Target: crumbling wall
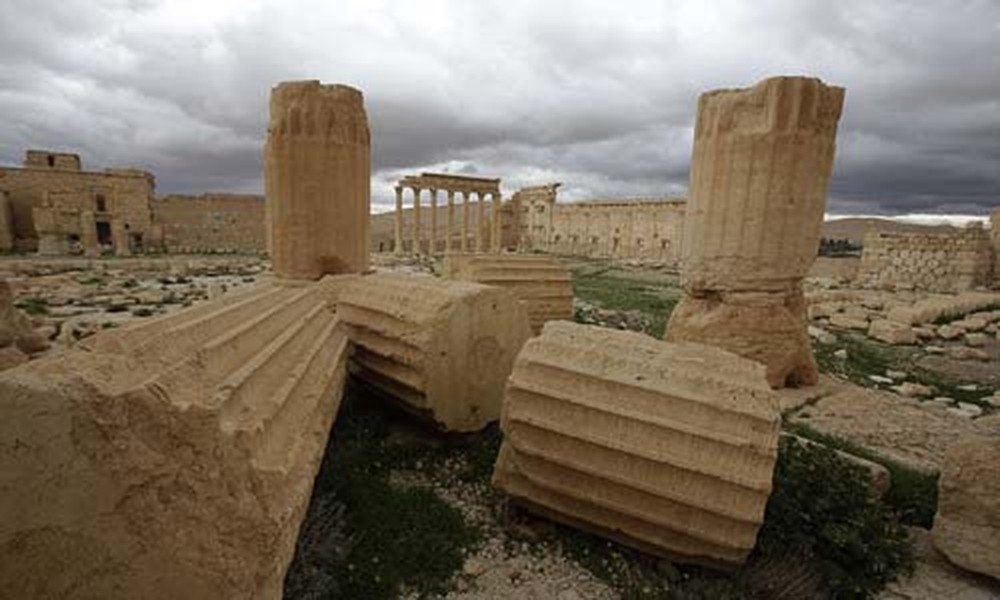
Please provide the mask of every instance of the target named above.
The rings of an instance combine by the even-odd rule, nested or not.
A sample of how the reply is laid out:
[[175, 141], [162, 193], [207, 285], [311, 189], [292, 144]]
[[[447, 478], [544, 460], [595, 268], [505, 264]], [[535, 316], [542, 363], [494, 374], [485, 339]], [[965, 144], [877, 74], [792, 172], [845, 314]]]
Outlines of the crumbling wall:
[[[9, 198], [12, 216], [15, 248], [24, 251], [38, 251], [40, 235], [62, 236], [53, 246], [68, 247], [67, 235], [83, 237], [81, 226], [81, 212], [92, 212], [96, 220], [116, 225], [122, 236], [141, 236], [145, 249], [159, 246], [158, 231], [153, 222], [151, 204], [155, 182], [153, 175], [145, 171], [130, 169], [110, 169], [101, 172], [80, 170], [79, 157], [73, 155], [53, 154], [57, 157], [72, 156], [76, 159], [62, 158], [54, 160], [55, 166], [49, 166], [47, 160], [48, 152], [29, 151], [23, 167], [0, 167], [0, 191], [5, 191]], [[43, 223], [36, 223], [35, 214], [42, 214]], [[92, 222], [86, 226], [97, 226]]]
[[561, 204], [538, 194], [530, 194], [522, 200], [522, 236], [526, 248], [567, 255], [616, 258], [632, 258], [676, 264], [679, 259], [685, 212], [685, 201], [677, 199], [639, 199], [606, 201], [600, 200]]
[[162, 229], [164, 250], [169, 253], [262, 253], [266, 251], [265, 221], [265, 204], [263, 196], [230, 194], [204, 194], [199, 196], [169, 195], [158, 199], [154, 204], [155, 221]]
[[980, 227], [970, 227], [953, 234], [901, 233], [871, 232], [865, 236], [859, 278], [861, 285], [876, 287], [892, 286], [898, 288], [945, 292], [959, 292], [990, 284], [992, 271], [993, 255], [989, 234]]
[[14, 249], [14, 232], [13, 213], [11, 199], [6, 191], [0, 189], [0, 252], [9, 252]]

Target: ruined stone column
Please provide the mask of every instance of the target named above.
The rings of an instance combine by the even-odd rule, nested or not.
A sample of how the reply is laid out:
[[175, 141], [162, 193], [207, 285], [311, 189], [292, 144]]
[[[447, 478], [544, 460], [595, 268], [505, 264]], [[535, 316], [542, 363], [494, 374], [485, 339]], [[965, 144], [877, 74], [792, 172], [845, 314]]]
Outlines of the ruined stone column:
[[475, 233], [475, 246], [476, 252], [483, 252], [485, 249], [483, 235], [483, 227], [485, 223], [485, 217], [484, 194], [481, 192], [476, 192], [477, 202], [477, 219]]
[[836, 131], [844, 97], [844, 89], [825, 85], [816, 78], [780, 77], [764, 80], [752, 88], [709, 92], [700, 96], [690, 176], [690, 191], [682, 245], [684, 297], [672, 314], [666, 335], [668, 340], [714, 344], [767, 365], [768, 382], [775, 387], [813, 384], [818, 376], [807, 331], [801, 284], [816, 256], [834, 155]]
[[453, 247], [453, 232], [454, 210], [454, 190], [448, 190], [447, 201], [446, 241], [445, 248], [445, 254], [451, 254]]
[[462, 252], [468, 252], [469, 222], [470, 218], [469, 211], [469, 196], [470, 192], [464, 190], [461, 192], [462, 196], [462, 238], [460, 248]]
[[502, 202], [499, 193], [493, 193], [491, 196], [492, 219], [490, 247], [492, 252], [496, 253], [500, 253], [501, 249], [501, 239], [502, 231], [501, 214]]
[[274, 273], [280, 277], [294, 279], [317, 279], [325, 274], [356, 273], [368, 269], [370, 245], [369, 207], [370, 203], [370, 137], [361, 91], [344, 85], [324, 85], [317, 81], [283, 82], [271, 90], [270, 119], [264, 164], [270, 251]]
[[411, 254], [417, 256], [421, 256], [421, 227], [420, 202], [421, 188], [412, 187], [413, 195], [413, 210], [411, 226]]
[[131, 249], [129, 241], [128, 233], [123, 222], [119, 219], [113, 219], [111, 223], [112, 242], [115, 256], [131, 256]]
[[434, 257], [437, 253], [437, 189], [430, 189], [430, 223], [429, 242], [428, 255]]
[[394, 229], [394, 254], [398, 256], [403, 254], [403, 249], [402, 235], [403, 221], [402, 188], [398, 186], [395, 189], [395, 195], [396, 207]]
[[95, 215], [93, 211], [82, 211], [80, 215], [80, 230], [81, 232], [80, 241], [84, 256], [96, 257], [101, 255], [101, 250], [96, 230]]

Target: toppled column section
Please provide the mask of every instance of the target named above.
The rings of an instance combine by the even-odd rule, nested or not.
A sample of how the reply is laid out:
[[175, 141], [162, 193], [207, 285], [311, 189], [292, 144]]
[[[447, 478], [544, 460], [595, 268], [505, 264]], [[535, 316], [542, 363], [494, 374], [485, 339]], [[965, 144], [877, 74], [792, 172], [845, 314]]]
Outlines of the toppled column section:
[[801, 284], [817, 254], [827, 189], [833, 163], [836, 132], [844, 97], [844, 88], [827, 86], [815, 78], [779, 77], [766, 80], [749, 89], [710, 91], [699, 99], [682, 253], [685, 296], [674, 310], [666, 332], [667, 340], [700, 342], [716, 345], [765, 364], [771, 386], [814, 384], [818, 375], [809, 340]]
[[100, 333], [76, 348], [0, 373], [0, 570], [0, 588], [10, 598], [239, 598], [277, 600], [282, 596], [282, 585], [338, 404], [346, 370], [348, 340], [326, 298], [330, 292], [313, 283], [293, 286], [262, 284], [163, 318]]
[[351, 328], [350, 337], [355, 346], [351, 371], [362, 380], [402, 402], [403, 407], [429, 419], [446, 431], [476, 431], [499, 418], [505, 380], [510, 373], [515, 356], [531, 333], [525, 310], [510, 292], [500, 288], [468, 282], [442, 280], [425, 276], [387, 273], [361, 277], [344, 288], [338, 299], [338, 313]]
[[504, 440], [493, 476], [493, 483], [529, 509], [650, 552], [704, 564], [741, 563], [754, 546], [771, 488], [780, 424], [776, 400], [765, 379], [763, 366], [711, 346], [662, 342], [637, 333], [553, 321], [545, 326], [542, 335], [529, 340], [519, 355], [507, 387], [501, 424]]
[[532, 329], [536, 334], [540, 332], [545, 322], [552, 320], [573, 320], [572, 302], [573, 298], [572, 278], [569, 272], [561, 263], [558, 258], [546, 256], [501, 255], [475, 254], [459, 255], [448, 255], [445, 264], [445, 274], [449, 279], [471, 281], [502, 287], [511, 291], [523, 304], [527, 311]]
[[270, 119], [264, 160], [268, 239], [274, 273], [281, 278], [316, 280], [325, 274], [357, 273], [365, 271], [369, 266], [370, 135], [361, 91], [344, 85], [323, 85], [316, 81], [283, 82], [271, 90]]

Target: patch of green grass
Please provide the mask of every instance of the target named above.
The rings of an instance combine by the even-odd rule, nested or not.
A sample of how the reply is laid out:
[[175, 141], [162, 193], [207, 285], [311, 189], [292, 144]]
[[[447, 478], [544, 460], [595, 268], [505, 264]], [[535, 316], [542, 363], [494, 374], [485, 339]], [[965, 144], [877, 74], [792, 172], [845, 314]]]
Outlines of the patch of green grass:
[[48, 299], [37, 297], [28, 297], [14, 304], [15, 306], [30, 315], [42, 315], [49, 314]]
[[839, 599], [862, 600], [873, 598], [888, 584], [900, 575], [913, 571], [913, 554], [905, 529], [893, 516], [890, 510], [870, 493], [870, 476], [864, 468], [848, 463], [828, 447], [801, 444], [793, 439], [782, 438], [774, 478], [774, 489], [768, 503], [764, 523], [759, 533], [756, 551], [760, 555], [788, 556], [791, 551], [812, 563], [830, 597]]
[[680, 298], [681, 292], [680, 288], [670, 284], [665, 278], [657, 278], [615, 266], [611, 263], [593, 262], [571, 267], [575, 297], [604, 309], [624, 311], [635, 310], [641, 312], [650, 319], [651, 325], [645, 333], [658, 338], [662, 337], [671, 313]]
[[[463, 446], [473, 454], [472, 448], [487, 438], [469, 437], [434, 443], [392, 435], [392, 415], [362, 387], [350, 385], [331, 435], [322, 467], [314, 488], [313, 503], [327, 495], [345, 508], [344, 517], [350, 544], [343, 557], [326, 566], [330, 586], [328, 597], [361, 598], [376, 600], [395, 598], [403, 587], [423, 595], [447, 592], [450, 578], [462, 568], [465, 555], [478, 545], [481, 535], [477, 529], [465, 523], [460, 513], [428, 489], [403, 487], [390, 483], [389, 478], [393, 471], [414, 469], [418, 463], [422, 469], [433, 469], [435, 462], [445, 455], [449, 447]], [[470, 477], [484, 472], [490, 450], [483, 449], [481, 459], [473, 460]]]
[[938, 489], [938, 474], [926, 472], [911, 468], [865, 447], [843, 438], [823, 433], [804, 423], [785, 423], [786, 430], [802, 437], [819, 443], [829, 448], [847, 453], [882, 465], [890, 472], [891, 486], [884, 499], [885, 504], [898, 515], [902, 522], [910, 525], [929, 528], [937, 511]]

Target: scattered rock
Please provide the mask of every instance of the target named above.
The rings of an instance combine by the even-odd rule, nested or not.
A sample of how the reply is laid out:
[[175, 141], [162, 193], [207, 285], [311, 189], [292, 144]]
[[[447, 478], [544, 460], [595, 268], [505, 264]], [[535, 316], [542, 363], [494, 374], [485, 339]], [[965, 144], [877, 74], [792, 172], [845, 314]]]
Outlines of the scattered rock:
[[947, 340], [956, 339], [964, 334], [964, 330], [946, 324], [938, 327], [937, 332], [938, 337]]
[[948, 354], [953, 358], [957, 360], [968, 360], [989, 361], [990, 357], [988, 353], [980, 349], [963, 346], [956, 347], [948, 348]]
[[982, 333], [966, 333], [964, 337], [965, 344], [969, 346], [976, 347], [981, 347], [985, 345], [987, 340], [987, 336]]
[[956, 565], [1000, 579], [1000, 475], [1000, 436], [985, 440], [970, 440], [964, 439], [946, 452], [939, 487], [939, 505], [932, 532], [933, 544]]
[[927, 386], [917, 383], [909, 382], [905, 382], [891, 388], [899, 394], [906, 397], [928, 397], [933, 394], [932, 390]]
[[29, 359], [27, 355], [15, 346], [8, 346], [4, 348], [0, 348], [0, 371], [15, 367], [28, 361]]
[[838, 358], [840, 360], [847, 360], [848, 356], [848, 353], [846, 349], [839, 349], [833, 353], [834, 357]]
[[916, 343], [917, 337], [911, 326], [886, 319], [873, 321], [868, 329], [868, 336], [886, 343], [896, 345], [911, 345]]

